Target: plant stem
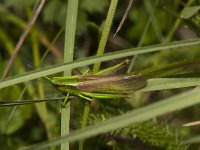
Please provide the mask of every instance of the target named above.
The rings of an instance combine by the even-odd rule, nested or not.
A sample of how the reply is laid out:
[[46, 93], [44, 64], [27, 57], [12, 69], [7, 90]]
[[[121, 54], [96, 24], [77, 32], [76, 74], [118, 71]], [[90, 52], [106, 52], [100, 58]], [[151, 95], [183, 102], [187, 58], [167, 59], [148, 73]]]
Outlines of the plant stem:
[[[65, 35], [64, 52], [64, 63], [69, 62], [73, 60], [74, 46], [75, 37], [76, 25], [78, 9], [78, 0], [68, 0], [67, 14], [66, 18]], [[70, 122], [70, 103], [68, 102], [65, 108], [61, 108], [61, 136], [65, 136], [65, 135], [69, 134]], [[67, 142], [61, 144], [61, 150], [68, 150], [69, 148], [69, 143]], [[71, 75], [71, 70], [68, 70], [64, 72], [64, 75]]]
[[[86, 102], [85, 105], [84, 110], [82, 123], [81, 128], [83, 128], [87, 125], [87, 121], [89, 116], [90, 108], [90, 103]], [[83, 150], [84, 146], [84, 139], [82, 140], [80, 140], [79, 145], [79, 150]]]
[[[163, 43], [167, 43], [170, 42], [173, 36], [177, 30], [177, 29], [179, 26], [182, 20], [181, 18], [177, 18], [173, 26], [168, 34], [163, 41]], [[185, 6], [184, 7], [184, 8], [188, 7], [192, 4], [194, 0], [188, 0]]]
[[[108, 13], [103, 29], [100, 41], [97, 52], [97, 54], [95, 55], [99, 56], [103, 55], [105, 48], [108, 38], [110, 30], [113, 20], [115, 12], [117, 6], [118, 0], [111, 0], [111, 2]], [[100, 66], [101, 63], [99, 62], [100, 63], [95, 63], [93, 68], [93, 72], [97, 72], [99, 70]]]
[[[107, 16], [104, 27], [102, 33], [100, 41], [97, 52], [97, 54], [95, 55], [99, 56], [103, 55], [105, 49], [106, 43], [107, 42], [110, 30], [113, 20], [115, 12], [117, 6], [118, 0], [111, 0], [111, 2]], [[90, 109], [90, 105], [91, 104], [87, 103], [86, 102], [84, 110], [83, 119], [82, 123], [81, 128], [83, 128], [87, 125], [87, 121], [89, 116]], [[100, 66], [101, 63], [99, 62], [100, 63], [95, 63], [93, 67], [93, 72], [97, 72], [99, 70]], [[84, 146], [84, 139], [82, 140], [80, 140], [79, 145], [79, 150], [83, 150]]]

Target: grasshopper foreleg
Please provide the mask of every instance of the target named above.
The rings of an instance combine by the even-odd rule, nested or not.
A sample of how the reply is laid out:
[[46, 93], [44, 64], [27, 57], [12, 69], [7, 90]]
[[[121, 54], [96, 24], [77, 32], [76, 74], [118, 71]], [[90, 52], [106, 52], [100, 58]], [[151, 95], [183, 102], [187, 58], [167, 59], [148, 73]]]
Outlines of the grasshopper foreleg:
[[125, 66], [129, 63], [129, 60], [127, 59], [122, 62], [116, 65], [102, 70], [95, 73], [94, 75], [110, 75], [119, 70]]
[[68, 102], [69, 94], [68, 92], [65, 98], [62, 103], [62, 107], [64, 108], [65, 107], [67, 102]]

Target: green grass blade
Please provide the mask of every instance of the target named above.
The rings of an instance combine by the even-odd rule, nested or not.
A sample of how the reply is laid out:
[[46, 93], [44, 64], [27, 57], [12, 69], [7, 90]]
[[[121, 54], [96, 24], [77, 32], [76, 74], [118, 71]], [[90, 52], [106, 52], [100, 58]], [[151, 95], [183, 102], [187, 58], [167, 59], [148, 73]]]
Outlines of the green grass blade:
[[140, 90], [141, 91], [149, 91], [162, 90], [171, 89], [182, 88], [186, 87], [199, 86], [200, 84], [200, 78], [157, 78], [153, 79], [149, 79], [147, 83], [147, 86]]
[[[98, 48], [97, 53], [96, 55], [99, 56], [103, 55], [104, 51], [105, 51], [105, 47], [107, 42], [110, 31], [111, 25], [112, 25], [115, 12], [117, 6], [118, 0], [111, 0], [111, 2], [107, 17], [105, 23], [105, 25], [104, 25], [102, 34]], [[100, 62], [96, 63], [95, 62], [93, 69], [93, 71], [94, 73], [98, 71], [100, 67]]]
[[190, 91], [179, 94], [170, 98], [165, 99], [159, 102], [131, 111], [127, 113], [102, 122], [97, 124], [98, 125], [92, 125], [82, 129], [72, 132], [68, 135], [57, 139], [45, 142], [39, 144], [24, 148], [23, 150], [42, 149], [51, 146], [60, 144], [62, 142], [70, 142], [75, 141], [93, 136], [111, 131], [116, 129], [125, 127], [135, 123], [137, 123], [151, 119], [160, 116], [164, 114], [182, 109], [199, 103], [200, 101], [199, 96], [200, 98], [200, 88], [197, 88]]
[[52, 66], [44, 69], [39, 70], [31, 71], [27, 73], [12, 77], [4, 80], [0, 80], [0, 88], [2, 88], [27, 81], [41, 77], [55, 73], [80, 67], [88, 65], [93, 64], [96, 62], [101, 62], [114, 59], [121, 58], [129, 56], [147, 53], [175, 48], [189, 46], [195, 45], [199, 45], [200, 44], [200, 40], [198, 37], [197, 39], [187, 40], [169, 43], [167, 44], [161, 44], [150, 46], [143, 47], [137, 48], [133, 48], [115, 52], [109, 53], [107, 53], [102, 56], [94, 56], [81, 59], [73, 61], [74, 62], [65, 63], [57, 65]]
[[[119, 0], [111, 0], [110, 6], [108, 12], [105, 23], [103, 29], [102, 33], [98, 47], [97, 54], [95, 55], [99, 56], [103, 55], [108, 38], [113, 20], [117, 5], [118, 1]], [[81, 128], [84, 128], [86, 126], [89, 115], [90, 109], [90, 104], [86, 103], [85, 102], [85, 106], [83, 114], [83, 118], [81, 126]], [[98, 62], [94, 64], [93, 69], [93, 73], [95, 73], [99, 70], [101, 62]], [[83, 150], [84, 144], [84, 139], [79, 142], [79, 150]]]
[[[78, 10], [78, 4], [79, 0], [68, 0], [67, 11], [66, 22], [65, 31], [65, 35], [64, 54], [64, 64], [73, 60], [74, 50], [74, 44], [75, 38], [76, 26]], [[70, 102], [66, 104], [66, 107], [62, 107], [61, 110], [61, 136], [63, 136], [69, 134], [70, 126]], [[68, 150], [69, 148], [69, 143], [67, 142], [61, 144], [61, 150]], [[64, 72], [65, 77], [66, 75], [70, 76], [71, 74], [71, 69], [65, 69]]]

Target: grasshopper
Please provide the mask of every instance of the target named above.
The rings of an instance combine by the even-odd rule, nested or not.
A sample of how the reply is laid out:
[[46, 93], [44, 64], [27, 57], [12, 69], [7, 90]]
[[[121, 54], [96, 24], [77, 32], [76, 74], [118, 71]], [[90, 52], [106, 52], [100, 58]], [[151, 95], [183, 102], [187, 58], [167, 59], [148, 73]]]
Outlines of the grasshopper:
[[[200, 65], [200, 60], [198, 59], [196, 60], [184, 61], [173, 64], [160, 68], [152, 69], [144, 71], [140, 74], [132, 75], [133, 74], [125, 75], [113, 75], [113, 73], [120, 69], [128, 64], [128, 59], [112, 67], [107, 68], [100, 71], [91, 75], [86, 71], [83, 75], [79, 75], [59, 77], [53, 77], [52, 79], [44, 77], [49, 81], [58, 89], [67, 95], [66, 97], [58, 98], [64, 100], [63, 105], [64, 107], [70, 93], [70, 98], [74, 98], [75, 95], [91, 102], [94, 98], [101, 99], [126, 98], [128, 98], [130, 94], [137, 90], [141, 89], [143, 87], [147, 85], [147, 79], [164, 77], [172, 75], [187, 75], [188, 72], [190, 77], [192, 71], [198, 72]], [[16, 102], [0, 101], [0, 107], [4, 106], [8, 106], [28, 104], [39, 102], [49, 101], [49, 99], [42, 100], [35, 100], [33, 101], [29, 100]]]
[[147, 79], [149, 79], [153, 77], [160, 77], [169, 75], [178, 74], [181, 72], [192, 70], [200, 66], [200, 61], [198, 60], [193, 61], [188, 63], [183, 62], [175, 64], [170, 65], [167, 67], [162, 68], [157, 70], [151, 71], [145, 74], [138, 74], [132, 75], [134, 74], [124, 75], [113, 75], [113, 73], [120, 69], [129, 63], [128, 59], [112, 67], [107, 68], [91, 75], [87, 74], [70, 76], [58, 77], [53, 77], [52, 79], [48, 79], [54, 86], [62, 92], [67, 93], [68, 93], [68, 98], [69, 94], [71, 94], [75, 95], [89, 101], [93, 101], [93, 98], [102, 99], [124, 98], [128, 98], [131, 93], [144, 87], [147, 83]]
[[68, 93], [67, 96], [70, 94], [80, 97], [86, 100], [91, 101], [95, 98], [100, 99], [107, 99], [122, 98], [126, 98], [130, 95], [129, 94], [145, 86], [147, 83], [146, 79], [141, 74], [133, 75], [114, 75], [112, 74], [126, 65], [130, 61], [126, 60], [116, 65], [102, 70], [92, 75], [87, 74], [70, 76], [58, 77], [54, 77], [51, 79], [47, 78], [57, 89], [64, 93]]

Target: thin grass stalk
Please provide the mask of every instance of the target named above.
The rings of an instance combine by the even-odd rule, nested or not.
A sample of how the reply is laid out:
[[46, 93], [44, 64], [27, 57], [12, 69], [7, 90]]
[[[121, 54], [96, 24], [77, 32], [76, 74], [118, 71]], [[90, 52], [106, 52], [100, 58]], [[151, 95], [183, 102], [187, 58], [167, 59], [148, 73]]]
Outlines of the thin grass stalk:
[[[47, 107], [45, 102], [41, 102], [43, 103], [37, 104], [35, 105], [37, 110], [37, 112], [43, 123], [45, 127], [47, 134], [48, 138], [51, 139], [52, 137], [52, 135], [49, 122], [49, 117]], [[40, 65], [40, 57], [39, 44], [37, 32], [31, 32], [32, 47], [34, 64], [35, 68], [38, 68]], [[37, 81], [37, 91], [39, 99], [44, 99], [45, 95], [44, 94], [44, 86], [42, 82]]]
[[[179, 26], [182, 20], [181, 18], [177, 18], [173, 26], [168, 34], [163, 41], [163, 43], [167, 43], [170, 42], [173, 36], [177, 30], [177, 29]], [[188, 1], [185, 6], [185, 8], [191, 6], [189, 5], [193, 4], [194, 0], [188, 0]]]
[[38, 17], [46, 1], [47, 0], [41, 0], [40, 5], [39, 3], [38, 7], [30, 20], [27, 27], [23, 32], [18, 41], [12, 55], [11, 56], [3, 72], [2, 79], [4, 79], [7, 75], [15, 58], [21, 47], [24, 41], [31, 29]]
[[52, 66], [50, 66], [47, 68], [42, 69], [38, 70], [30, 71], [26, 73], [9, 78], [4, 80], [0, 80], [0, 89], [27, 81], [28, 81], [52, 74], [58, 73], [63, 71], [67, 69], [73, 69], [84, 66], [93, 64], [96, 62], [101, 62], [116, 59], [135, 55], [142, 54], [159, 51], [169, 50], [173, 50], [176, 48], [182, 47], [186, 47], [200, 45], [200, 38], [194, 38], [196, 39], [185, 40], [164, 44], [160, 44], [142, 47], [134, 48], [127, 49], [119, 51], [108, 53], [105, 54], [101, 56], [93, 56], [73, 61], [73, 62], [64, 63]]
[[[76, 25], [78, 9], [78, 0], [68, 0], [67, 10], [66, 23], [65, 30], [65, 34], [64, 53], [64, 62], [66, 63], [72, 61], [73, 61], [74, 49], [75, 33], [76, 29]], [[70, 103], [68, 102], [65, 108], [61, 108], [61, 136], [65, 136], [65, 135], [69, 134], [70, 124]], [[61, 150], [68, 150], [69, 148], [69, 143], [67, 142], [61, 144]], [[66, 70], [65, 72], [64, 70], [64, 75], [71, 75], [71, 70]]]
[[[48, 42], [48, 38], [44, 33], [40, 32], [36, 27], [34, 28], [30, 31], [30, 33], [33, 32], [37, 32], [38, 38], [39, 38], [41, 43], [46, 47], [51, 50], [54, 55], [59, 59], [61, 59], [59, 60], [63, 59], [61, 55], [61, 54], [56, 53], [54, 52], [55, 50], [53, 49], [56, 49], [52, 46], [55, 44], [50, 44], [49, 40]], [[19, 28], [24, 30], [27, 26], [28, 24], [20, 18], [12, 14], [9, 14], [7, 11], [5, 14], [7, 21], [14, 24], [19, 27]], [[0, 39], [2, 36], [2, 34], [0, 34]], [[65, 28], [63, 27], [61, 28], [64, 28], [60, 30], [62, 30]], [[15, 48], [12, 48], [12, 52], [13, 50]], [[1, 28], [0, 31], [1, 33]], [[59, 31], [62, 32], [64, 31]], [[4, 34], [3, 35], [5, 38]], [[58, 34], [60, 34], [59, 32]], [[52, 43], [54, 43], [53, 41]], [[56, 40], [56, 37], [55, 38]]]
[[[140, 40], [137, 46], [137, 47], [141, 47], [143, 43], [145, 37], [148, 31], [153, 18], [152, 13], [153, 14], [155, 10], [159, 1], [160, 0], [156, 0], [154, 5], [153, 12], [151, 12], [151, 14], [150, 14], [146, 24], [142, 33], [141, 36]], [[136, 55], [134, 56], [133, 56], [130, 63], [128, 68], [127, 73], [131, 73], [132, 70], [137, 57], [137, 55]], [[143, 2], [146, 3], [146, 1]]]
[[159, 1], [156, 1], [153, 5], [155, 6], [152, 6], [152, 3], [149, 1], [145, 1], [145, 0], [143, 1], [146, 9], [151, 18], [153, 28], [156, 36], [159, 42], [162, 42], [163, 38], [163, 35], [162, 35], [160, 23], [159, 23], [157, 18], [156, 17], [154, 12], [156, 11], [154, 9], [155, 7]]
[[[95, 55], [99, 56], [103, 55], [108, 38], [110, 31], [113, 20], [117, 5], [118, 1], [119, 0], [111, 0], [111, 2], [107, 16], [104, 27], [103, 28], [102, 34], [100, 40], [100, 42], [98, 47], [97, 54]], [[91, 104], [87, 103], [86, 102], [84, 110], [82, 123], [81, 128], [83, 128], [87, 125], [87, 121], [89, 116], [90, 109], [90, 105]], [[97, 72], [99, 70], [100, 66], [101, 63], [99, 62], [97, 63], [95, 63], [93, 67], [93, 72]], [[83, 150], [84, 146], [84, 139], [79, 142], [79, 150]]]
[[[114, 16], [118, 1], [119, 0], [111, 0], [111, 2], [108, 13], [103, 29], [100, 41], [97, 52], [97, 54], [95, 55], [99, 56], [103, 55], [105, 48], [108, 38], [110, 31], [111, 26], [113, 21]], [[97, 72], [99, 70], [100, 66], [101, 63], [99, 62], [97, 63], [95, 63], [93, 68], [93, 72]]]

